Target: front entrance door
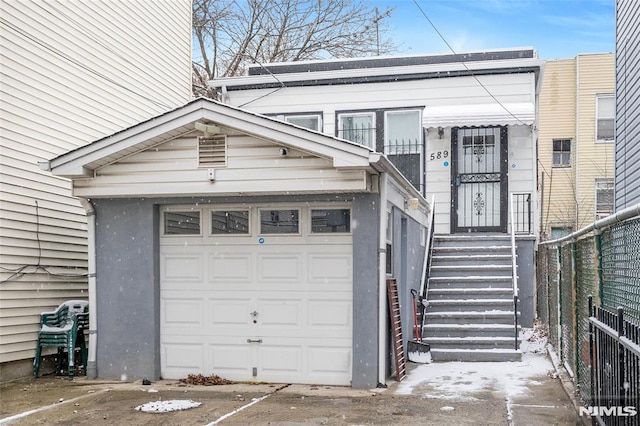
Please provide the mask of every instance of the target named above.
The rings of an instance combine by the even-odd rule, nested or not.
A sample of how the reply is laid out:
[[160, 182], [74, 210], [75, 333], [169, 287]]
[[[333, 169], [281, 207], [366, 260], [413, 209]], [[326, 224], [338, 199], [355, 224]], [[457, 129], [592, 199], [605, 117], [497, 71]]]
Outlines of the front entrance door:
[[452, 128], [452, 208], [451, 221], [452, 233], [471, 232], [507, 232], [507, 127], [484, 127], [482, 128]]

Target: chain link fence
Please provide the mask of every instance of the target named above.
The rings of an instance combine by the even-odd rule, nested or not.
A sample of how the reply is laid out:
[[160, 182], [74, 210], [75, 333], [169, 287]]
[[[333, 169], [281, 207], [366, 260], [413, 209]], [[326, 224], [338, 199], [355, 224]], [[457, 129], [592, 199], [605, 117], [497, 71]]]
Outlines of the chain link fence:
[[595, 304], [614, 312], [619, 306], [624, 309], [626, 321], [640, 326], [640, 217], [637, 208], [634, 216], [627, 220], [600, 228], [600, 234], [596, 231], [598, 223], [594, 224], [589, 231], [560, 240], [553, 244], [540, 244], [536, 258], [537, 296], [537, 319], [549, 329], [549, 341], [572, 377], [584, 406], [590, 405], [591, 393], [588, 298], [592, 295]]

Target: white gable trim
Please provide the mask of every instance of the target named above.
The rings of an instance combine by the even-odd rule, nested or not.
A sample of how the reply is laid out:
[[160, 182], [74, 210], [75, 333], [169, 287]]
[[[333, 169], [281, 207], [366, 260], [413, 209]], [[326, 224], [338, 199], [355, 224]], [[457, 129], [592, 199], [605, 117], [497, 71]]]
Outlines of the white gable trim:
[[534, 103], [507, 103], [499, 104], [497, 102], [490, 104], [478, 104], [456, 105], [436, 106], [426, 107], [423, 114], [423, 127], [436, 127], [472, 126], [493, 125], [531, 125], [535, 123], [535, 107]]
[[183, 106], [50, 160], [44, 167], [56, 175], [70, 178], [91, 177], [96, 169], [151, 147], [196, 131], [194, 123], [200, 120], [213, 124], [231, 128], [246, 134], [333, 160], [334, 168], [360, 168], [369, 166], [369, 148], [312, 131], [257, 114], [249, 112], [214, 101], [200, 98]]

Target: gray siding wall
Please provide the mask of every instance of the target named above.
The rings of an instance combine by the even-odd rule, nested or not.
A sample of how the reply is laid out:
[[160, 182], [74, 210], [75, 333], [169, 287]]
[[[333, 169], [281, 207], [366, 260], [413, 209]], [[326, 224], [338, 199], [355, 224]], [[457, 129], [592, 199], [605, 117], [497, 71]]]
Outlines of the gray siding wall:
[[640, 2], [633, 0], [616, 0], [616, 118], [615, 211], [640, 203]]
[[353, 220], [359, 224], [353, 230], [354, 315], [353, 328], [353, 388], [371, 388], [377, 385], [378, 345], [378, 264], [377, 260], [379, 208], [379, 197], [375, 193], [351, 197], [315, 196], [283, 197], [226, 198], [208, 199], [204, 198], [150, 199], [99, 199], [93, 201], [96, 212], [96, 233], [98, 322], [97, 371], [99, 377], [131, 380], [143, 378], [157, 379], [160, 374], [160, 318], [159, 227], [159, 205], [167, 204], [262, 202], [335, 201], [351, 201]]

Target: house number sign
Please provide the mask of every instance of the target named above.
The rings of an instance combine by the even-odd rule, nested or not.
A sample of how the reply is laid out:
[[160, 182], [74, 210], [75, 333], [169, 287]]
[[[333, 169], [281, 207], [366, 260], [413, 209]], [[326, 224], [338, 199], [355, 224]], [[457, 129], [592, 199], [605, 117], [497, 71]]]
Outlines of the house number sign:
[[429, 157], [430, 161], [444, 159], [448, 158], [449, 154], [450, 153], [446, 150], [441, 151], [431, 152]]

